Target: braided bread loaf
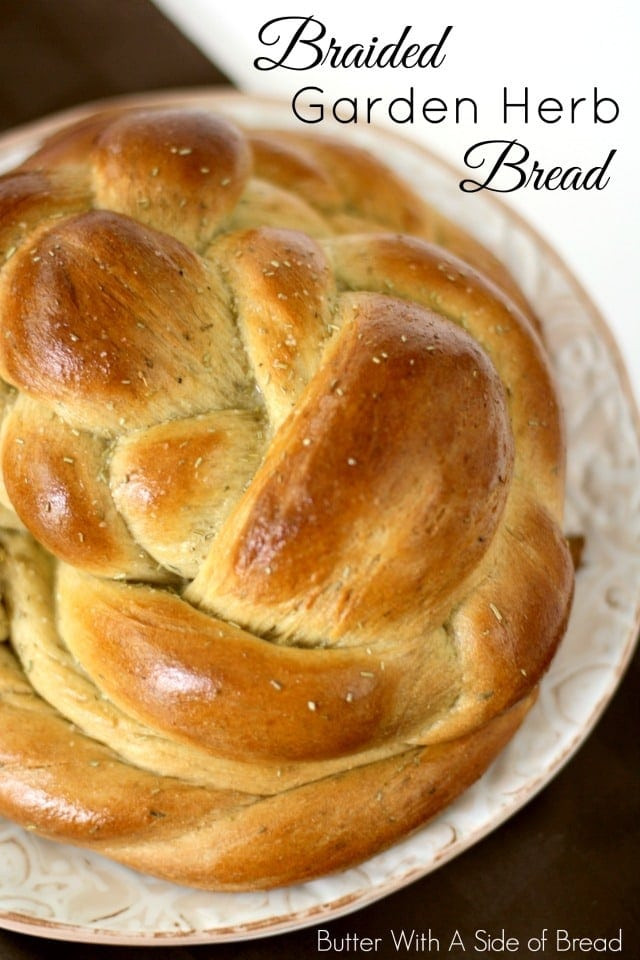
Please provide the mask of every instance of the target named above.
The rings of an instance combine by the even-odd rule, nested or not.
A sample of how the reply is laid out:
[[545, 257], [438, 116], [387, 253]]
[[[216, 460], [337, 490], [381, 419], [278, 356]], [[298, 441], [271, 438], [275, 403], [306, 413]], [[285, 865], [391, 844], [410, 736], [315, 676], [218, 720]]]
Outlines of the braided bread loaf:
[[244, 132], [205, 111], [108, 111], [63, 131], [0, 182], [0, 335], [3, 588], [9, 643], [0, 644], [0, 813], [46, 836], [88, 847], [145, 872], [206, 889], [249, 889], [296, 882], [358, 862], [425, 822], [478, 777], [520, 724], [565, 628], [574, 581], [561, 523], [564, 447], [558, 403], [536, 323], [511, 279], [483, 248], [422, 203], [394, 174], [359, 149], [294, 133]]

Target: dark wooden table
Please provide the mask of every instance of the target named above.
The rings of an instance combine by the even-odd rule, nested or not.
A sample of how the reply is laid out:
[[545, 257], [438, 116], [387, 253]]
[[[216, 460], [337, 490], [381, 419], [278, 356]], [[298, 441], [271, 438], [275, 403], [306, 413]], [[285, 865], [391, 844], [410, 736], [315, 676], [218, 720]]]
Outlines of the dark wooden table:
[[[615, 956], [640, 958], [640, 811], [639, 740], [640, 658], [636, 655], [617, 694], [593, 734], [570, 763], [545, 790], [500, 829], [454, 861], [402, 891], [352, 915], [325, 925], [336, 938], [351, 934], [384, 940], [377, 957], [399, 956], [389, 943], [389, 929], [431, 929], [441, 942], [440, 955], [447, 954], [446, 943], [457, 928], [467, 943], [467, 951], [449, 951], [448, 956], [534, 956], [526, 947], [513, 952], [473, 949], [475, 931], [484, 929], [498, 935], [502, 930], [523, 942], [543, 929], [568, 929], [573, 936], [610, 937], [623, 928], [623, 952]], [[157, 89], [211, 85], [226, 82], [221, 73], [145, 0], [4, 0], [0, 5], [0, 129], [7, 129], [43, 115], [97, 98]], [[153, 949], [158, 960], [186, 960], [190, 958], [295, 958], [339, 955], [331, 951], [319, 951], [315, 928], [238, 944]], [[66, 944], [0, 930], [0, 960], [48, 960], [52, 958], [111, 960], [140, 956], [139, 948]], [[603, 956], [599, 953], [557, 952], [547, 947], [544, 957]]]

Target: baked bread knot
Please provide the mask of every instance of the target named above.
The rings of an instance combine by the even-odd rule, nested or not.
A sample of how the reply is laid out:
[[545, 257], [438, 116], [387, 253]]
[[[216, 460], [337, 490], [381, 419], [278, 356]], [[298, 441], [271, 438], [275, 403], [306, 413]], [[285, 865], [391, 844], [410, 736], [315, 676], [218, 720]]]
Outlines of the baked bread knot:
[[149, 874], [208, 889], [251, 889], [297, 882], [357, 863], [424, 823], [478, 777], [519, 726], [565, 629], [572, 590], [572, 567], [561, 527], [565, 447], [558, 400], [537, 324], [513, 282], [490, 254], [415, 196], [389, 169], [355, 146], [289, 132], [245, 132], [206, 111], [108, 111], [61, 132], [0, 183], [0, 333], [3, 584], [7, 642], [1, 645], [0, 812], [43, 835], [88, 847]]

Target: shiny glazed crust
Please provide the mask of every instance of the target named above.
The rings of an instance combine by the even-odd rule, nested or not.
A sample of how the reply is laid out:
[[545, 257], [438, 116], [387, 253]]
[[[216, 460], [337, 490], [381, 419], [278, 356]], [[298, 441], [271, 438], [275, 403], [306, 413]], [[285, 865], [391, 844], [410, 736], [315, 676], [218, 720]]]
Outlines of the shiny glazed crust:
[[52, 838], [86, 846], [142, 871], [208, 889], [255, 889], [305, 880], [359, 862], [421, 825], [475, 780], [518, 728], [565, 630], [574, 576], [562, 529], [564, 442], [558, 401], [537, 323], [513, 282], [489, 253], [427, 206], [375, 158], [343, 143], [283, 132], [244, 132], [209, 112], [158, 109], [101, 113], [55, 136], [20, 168], [0, 179], [0, 335], [3, 589], [8, 641], [0, 647], [0, 813]]

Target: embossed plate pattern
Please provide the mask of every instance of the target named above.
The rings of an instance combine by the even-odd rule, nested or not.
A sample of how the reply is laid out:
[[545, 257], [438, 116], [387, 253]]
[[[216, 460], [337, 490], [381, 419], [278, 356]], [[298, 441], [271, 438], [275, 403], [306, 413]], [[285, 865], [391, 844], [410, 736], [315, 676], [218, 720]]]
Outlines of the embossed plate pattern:
[[[135, 873], [92, 854], [49, 842], [0, 819], [0, 926], [59, 939], [126, 944], [183, 944], [248, 939], [317, 923], [361, 907], [417, 879], [469, 847], [507, 819], [552, 778], [587, 736], [614, 692], [632, 652], [637, 633], [640, 602], [640, 446], [637, 416], [616, 346], [598, 312], [554, 252], [514, 212], [482, 194], [462, 195], [455, 172], [421, 147], [377, 130], [338, 127], [335, 131], [381, 154], [422, 194], [484, 241], [510, 268], [541, 317], [554, 360], [566, 412], [569, 445], [566, 531], [584, 535], [586, 542], [568, 634], [542, 685], [539, 701], [512, 742], [476, 785], [421, 831], [356, 869], [295, 887], [253, 894], [212, 894], [185, 889]], [[288, 106], [229, 93], [203, 91], [124, 98], [123, 103], [197, 105], [222, 111], [244, 125], [284, 127], [294, 125]], [[31, 125], [0, 138], [0, 167], [4, 171], [33, 149], [44, 135], [92, 110], [89, 106]]]

